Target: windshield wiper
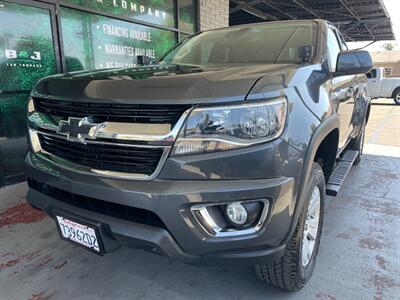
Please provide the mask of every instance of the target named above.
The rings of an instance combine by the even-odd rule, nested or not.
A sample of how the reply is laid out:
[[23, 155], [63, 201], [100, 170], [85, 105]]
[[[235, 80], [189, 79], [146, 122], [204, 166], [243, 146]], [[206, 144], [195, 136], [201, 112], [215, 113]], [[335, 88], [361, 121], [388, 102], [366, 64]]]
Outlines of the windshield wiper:
[[175, 66], [178, 71], [184, 73], [202, 72], [203, 66], [187, 64], [170, 64], [174, 66]]
[[170, 65], [174, 65], [178, 67], [179, 68], [203, 68], [203, 66], [190, 64], [177, 64], [173, 63]]

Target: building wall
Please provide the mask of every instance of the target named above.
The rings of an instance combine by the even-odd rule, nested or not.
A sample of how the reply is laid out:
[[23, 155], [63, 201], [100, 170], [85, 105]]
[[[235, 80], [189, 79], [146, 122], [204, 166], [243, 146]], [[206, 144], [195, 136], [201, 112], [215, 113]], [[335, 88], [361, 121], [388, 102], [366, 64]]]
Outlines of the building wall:
[[371, 52], [371, 54], [374, 64], [374, 66], [378, 67], [391, 68], [391, 77], [400, 77], [400, 50], [393, 50], [391, 51], [379, 51]]
[[392, 63], [375, 63], [374, 65], [377, 67], [391, 68], [391, 75], [388, 77], [400, 77], [400, 62], [394, 62]]
[[201, 31], [229, 26], [229, 0], [200, 0], [199, 7], [199, 25]]

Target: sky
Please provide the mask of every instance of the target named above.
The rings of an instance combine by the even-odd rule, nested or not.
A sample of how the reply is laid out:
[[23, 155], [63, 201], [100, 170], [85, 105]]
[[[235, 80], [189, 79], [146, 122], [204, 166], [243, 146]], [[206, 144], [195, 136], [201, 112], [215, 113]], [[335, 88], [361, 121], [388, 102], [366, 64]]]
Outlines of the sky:
[[[393, 26], [394, 33], [397, 41], [385, 41], [377, 42], [370, 46], [365, 49], [372, 51], [385, 51], [382, 47], [385, 43], [396, 43], [395, 50], [400, 50], [400, 15], [399, 17], [400, 11], [400, 0], [383, 0], [385, 6], [388, 12], [392, 22]], [[370, 42], [358, 42], [356, 43], [348, 43], [350, 49], [358, 48], [362, 47], [368, 44]]]

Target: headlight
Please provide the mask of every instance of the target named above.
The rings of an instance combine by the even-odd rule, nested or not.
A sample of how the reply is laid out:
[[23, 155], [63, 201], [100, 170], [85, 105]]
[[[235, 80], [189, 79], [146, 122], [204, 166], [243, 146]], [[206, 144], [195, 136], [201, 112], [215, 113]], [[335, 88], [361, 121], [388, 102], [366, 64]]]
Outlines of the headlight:
[[283, 98], [262, 102], [250, 103], [235, 105], [194, 109], [189, 116], [178, 137], [173, 150], [173, 155], [178, 155], [192, 153], [199, 153], [235, 149], [269, 141], [278, 137], [282, 134], [285, 124], [287, 108], [287, 101]]

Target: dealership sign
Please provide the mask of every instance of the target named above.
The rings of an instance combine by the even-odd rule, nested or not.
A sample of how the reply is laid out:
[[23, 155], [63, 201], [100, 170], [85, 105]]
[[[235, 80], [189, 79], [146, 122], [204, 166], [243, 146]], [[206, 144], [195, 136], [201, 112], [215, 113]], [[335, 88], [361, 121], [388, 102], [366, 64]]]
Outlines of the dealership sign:
[[[158, 18], [162, 18], [165, 19], [167, 14], [165, 11], [161, 11], [158, 9], [150, 7], [147, 7], [138, 3], [127, 0], [113, 0], [112, 2], [114, 7], [120, 7], [126, 10], [130, 10], [132, 12], [138, 12], [141, 14], [146, 14], [150, 16], [154, 16]], [[103, 3], [103, 0], [95, 0], [99, 3]]]
[[121, 16], [144, 21], [147, 22], [171, 27], [175, 27], [174, 8], [174, 0], [90, 0], [92, 1], [84, 0], [62, 0], [63, 3], [73, 4], [117, 16]]

